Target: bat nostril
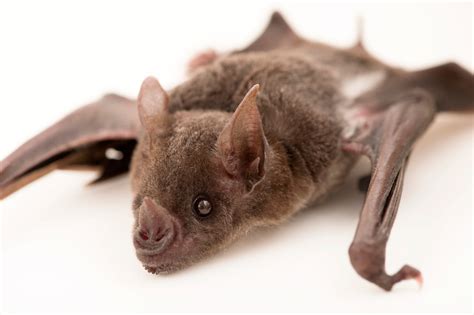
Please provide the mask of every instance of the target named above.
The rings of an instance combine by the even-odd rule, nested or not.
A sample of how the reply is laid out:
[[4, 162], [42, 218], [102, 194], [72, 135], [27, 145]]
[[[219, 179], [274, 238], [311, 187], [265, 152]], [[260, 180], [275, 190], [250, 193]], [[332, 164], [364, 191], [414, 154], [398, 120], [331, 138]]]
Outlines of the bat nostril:
[[155, 254], [165, 249], [173, 239], [173, 229], [174, 229], [172, 216], [170, 214], [165, 208], [158, 206], [154, 200], [148, 197], [144, 197], [139, 209], [136, 228], [134, 232], [134, 244], [138, 251], [145, 252], [149, 254], [152, 252]]
[[137, 240], [143, 245], [149, 246], [153, 246], [157, 243], [158, 243], [168, 234], [169, 230], [170, 229], [165, 229], [159, 228], [158, 227], [156, 231], [152, 230], [149, 230], [145, 228], [139, 228], [136, 235]]
[[139, 236], [142, 240], [147, 241], [149, 238], [148, 233], [146, 231], [142, 230], [141, 229], [138, 233]]
[[153, 241], [158, 242], [163, 239], [164, 236], [167, 235], [168, 231], [168, 229], [167, 229], [163, 231], [163, 229], [159, 229], [156, 234]]

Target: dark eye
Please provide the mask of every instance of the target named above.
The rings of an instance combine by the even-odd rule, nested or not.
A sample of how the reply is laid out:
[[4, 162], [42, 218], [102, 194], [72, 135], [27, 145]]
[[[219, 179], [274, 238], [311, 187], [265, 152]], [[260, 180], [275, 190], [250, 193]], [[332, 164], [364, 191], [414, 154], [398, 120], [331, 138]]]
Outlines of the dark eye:
[[194, 199], [194, 200], [192, 205], [194, 213], [200, 217], [204, 217], [208, 216], [211, 213], [212, 209], [212, 205], [210, 201], [204, 196], [199, 196]]

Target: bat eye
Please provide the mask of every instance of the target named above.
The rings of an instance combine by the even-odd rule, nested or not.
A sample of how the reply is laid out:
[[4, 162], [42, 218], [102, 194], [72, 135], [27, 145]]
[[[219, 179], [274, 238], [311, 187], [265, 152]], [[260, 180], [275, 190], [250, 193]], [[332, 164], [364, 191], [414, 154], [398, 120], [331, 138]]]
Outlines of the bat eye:
[[200, 195], [201, 196], [196, 197], [193, 202], [193, 205], [192, 205], [194, 213], [200, 217], [205, 217], [209, 215], [211, 213], [212, 209], [212, 205], [210, 201], [204, 196]]

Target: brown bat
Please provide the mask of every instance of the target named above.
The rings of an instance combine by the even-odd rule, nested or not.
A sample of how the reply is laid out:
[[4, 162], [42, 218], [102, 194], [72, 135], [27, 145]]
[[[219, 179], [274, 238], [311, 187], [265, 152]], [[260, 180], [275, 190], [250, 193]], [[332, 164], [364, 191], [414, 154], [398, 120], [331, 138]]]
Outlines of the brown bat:
[[372, 163], [371, 174], [361, 180], [361, 188], [366, 189], [366, 196], [353, 242], [349, 249], [350, 262], [360, 276], [388, 291], [395, 283], [407, 279], [421, 280], [421, 272], [407, 264], [392, 276], [385, 272], [385, 248], [399, 205], [405, 168], [414, 143], [428, 127], [438, 111], [460, 111], [474, 108], [474, 75], [452, 62], [413, 73], [386, 65], [369, 54], [360, 42], [348, 49], [341, 49], [303, 39], [292, 31], [280, 14], [274, 13], [268, 26], [261, 36], [246, 48], [225, 54], [206, 52], [192, 60], [190, 79], [166, 93], [155, 78], [148, 78], [143, 82], [137, 101], [112, 94], [77, 110], [21, 146], [1, 163], [0, 185], [2, 198], [55, 169], [95, 168], [100, 170], [99, 182], [131, 170], [134, 218], [133, 239], [138, 259], [149, 272], [160, 273], [176, 271], [217, 252], [254, 227], [280, 224], [305, 207], [321, 200], [340, 186], [360, 156], [367, 155]]

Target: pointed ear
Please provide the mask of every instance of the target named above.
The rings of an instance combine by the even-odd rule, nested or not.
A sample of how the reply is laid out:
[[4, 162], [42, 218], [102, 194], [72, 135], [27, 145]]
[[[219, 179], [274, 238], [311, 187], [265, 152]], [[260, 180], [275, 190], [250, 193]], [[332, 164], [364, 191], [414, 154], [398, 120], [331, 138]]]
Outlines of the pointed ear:
[[217, 142], [217, 148], [223, 165], [225, 169], [232, 177], [244, 180], [248, 191], [264, 176], [265, 151], [266, 141], [263, 130], [261, 117], [257, 107], [257, 95], [259, 91], [259, 85], [254, 85], [246, 95], [235, 111], [230, 120], [226, 125], [220, 135]]
[[150, 76], [145, 79], [141, 86], [138, 98], [138, 110], [140, 121], [142, 125], [145, 129], [149, 131], [153, 129], [155, 124], [156, 118], [157, 117], [168, 112], [168, 96], [165, 90], [161, 86], [157, 79]]

